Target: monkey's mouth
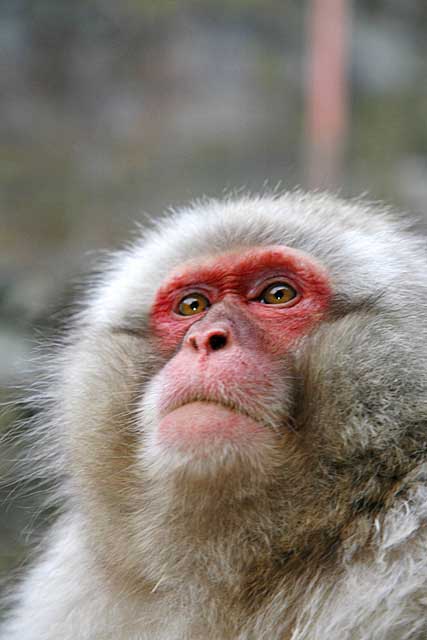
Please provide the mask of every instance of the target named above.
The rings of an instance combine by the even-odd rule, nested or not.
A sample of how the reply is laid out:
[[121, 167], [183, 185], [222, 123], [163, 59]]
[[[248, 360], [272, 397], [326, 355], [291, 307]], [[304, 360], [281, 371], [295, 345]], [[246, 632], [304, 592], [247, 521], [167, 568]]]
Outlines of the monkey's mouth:
[[159, 421], [158, 435], [160, 442], [164, 445], [186, 451], [203, 448], [210, 447], [214, 444], [233, 444], [241, 447], [249, 443], [253, 445], [255, 440], [264, 439], [268, 431], [263, 424], [234, 405], [207, 399], [197, 399], [182, 403], [168, 411]]
[[191, 404], [198, 403], [201, 407], [204, 405], [212, 405], [226, 409], [231, 412], [242, 415], [255, 421], [256, 422], [263, 422], [256, 414], [238, 403], [230, 399], [214, 397], [207, 395], [201, 395], [200, 394], [186, 397], [168, 407], [166, 411], [162, 412], [162, 417], [164, 417], [171, 412]]

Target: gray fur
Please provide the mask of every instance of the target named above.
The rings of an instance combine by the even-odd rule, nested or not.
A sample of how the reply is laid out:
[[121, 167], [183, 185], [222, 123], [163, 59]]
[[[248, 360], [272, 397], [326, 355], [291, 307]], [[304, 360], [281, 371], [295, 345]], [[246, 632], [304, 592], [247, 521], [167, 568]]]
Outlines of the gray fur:
[[[3, 640], [417, 640], [427, 639], [427, 272], [426, 246], [386, 210], [357, 201], [345, 202], [328, 195], [295, 193], [280, 196], [207, 201], [170, 215], [129, 248], [115, 255], [93, 284], [63, 344], [47, 364], [45, 389], [39, 392], [44, 414], [34, 427], [47, 471], [57, 478], [58, 494], [64, 506], [37, 560], [14, 593], [15, 604], [0, 634]], [[255, 465], [227, 460], [198, 475], [184, 467], [166, 469], [162, 460], [150, 466], [144, 457], [145, 426], [141, 421], [141, 404], [153, 395], [152, 384], [164, 364], [151, 339], [148, 318], [155, 291], [172, 268], [192, 258], [219, 254], [230, 249], [272, 244], [287, 245], [310, 254], [328, 269], [334, 293], [329, 316], [294, 350], [286, 368], [293, 400], [287, 409], [296, 433], [286, 448], [263, 452]]]

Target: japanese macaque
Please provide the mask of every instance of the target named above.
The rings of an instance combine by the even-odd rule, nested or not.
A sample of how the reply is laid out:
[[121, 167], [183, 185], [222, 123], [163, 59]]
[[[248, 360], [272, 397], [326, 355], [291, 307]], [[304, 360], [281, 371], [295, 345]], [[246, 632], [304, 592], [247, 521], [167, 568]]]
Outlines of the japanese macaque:
[[299, 193], [201, 203], [163, 220], [132, 247], [115, 255], [90, 290], [63, 344], [48, 363], [48, 391], [41, 392], [45, 408], [35, 428], [48, 472], [55, 475], [63, 506], [38, 558], [16, 591], [15, 602], [0, 635], [5, 640], [426, 640], [427, 628], [427, 264], [425, 245], [387, 211], [361, 203]]

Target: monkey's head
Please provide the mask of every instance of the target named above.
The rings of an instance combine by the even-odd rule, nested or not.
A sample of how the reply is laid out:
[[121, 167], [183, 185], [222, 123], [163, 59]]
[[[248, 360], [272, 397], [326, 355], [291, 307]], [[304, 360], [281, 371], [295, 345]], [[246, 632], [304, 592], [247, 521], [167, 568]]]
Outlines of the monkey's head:
[[356, 514], [380, 504], [394, 483], [425, 458], [427, 435], [426, 311], [427, 307], [426, 250], [385, 213], [360, 203], [346, 203], [328, 196], [295, 193], [275, 198], [252, 198], [200, 204], [171, 216], [130, 248], [114, 257], [93, 290], [59, 359], [53, 414], [69, 493], [88, 524], [98, 549], [115, 545], [115, 558], [126, 565], [129, 548], [147, 549], [155, 541], [192, 537], [219, 539], [222, 534], [238, 545], [260, 541], [286, 555], [335, 539]]

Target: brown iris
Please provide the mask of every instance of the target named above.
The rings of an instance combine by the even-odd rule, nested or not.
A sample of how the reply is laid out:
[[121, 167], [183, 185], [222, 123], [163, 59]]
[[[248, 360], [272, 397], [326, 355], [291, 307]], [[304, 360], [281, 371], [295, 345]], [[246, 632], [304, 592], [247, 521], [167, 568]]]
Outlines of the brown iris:
[[179, 303], [177, 311], [179, 315], [185, 316], [189, 316], [194, 315], [201, 313], [207, 309], [210, 305], [209, 300], [203, 294], [197, 293], [191, 293], [183, 298]]
[[273, 305], [284, 304], [296, 298], [297, 294], [295, 290], [290, 284], [282, 282], [274, 283], [265, 288], [258, 299], [261, 303], [266, 304]]

